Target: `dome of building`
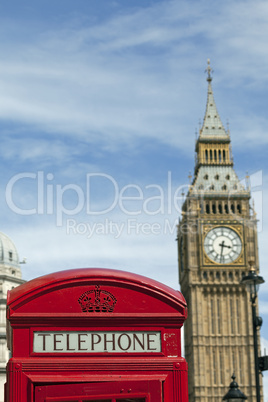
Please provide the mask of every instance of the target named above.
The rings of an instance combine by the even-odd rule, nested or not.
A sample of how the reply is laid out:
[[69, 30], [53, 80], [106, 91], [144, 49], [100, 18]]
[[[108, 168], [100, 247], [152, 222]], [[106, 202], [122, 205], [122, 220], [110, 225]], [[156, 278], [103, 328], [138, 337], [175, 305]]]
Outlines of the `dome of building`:
[[5, 265], [3, 266], [9, 267], [20, 268], [18, 252], [14, 244], [10, 238], [6, 235], [4, 233], [0, 232], [0, 265]]

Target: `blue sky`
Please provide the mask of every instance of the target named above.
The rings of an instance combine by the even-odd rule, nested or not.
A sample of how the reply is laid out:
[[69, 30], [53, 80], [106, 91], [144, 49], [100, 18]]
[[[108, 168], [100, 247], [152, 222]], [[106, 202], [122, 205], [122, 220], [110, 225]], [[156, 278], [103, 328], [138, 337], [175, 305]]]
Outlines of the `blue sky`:
[[[259, 219], [259, 242], [261, 273], [266, 280], [260, 291], [260, 312], [264, 320], [262, 331], [263, 345], [268, 348], [268, 276], [266, 272], [268, 228], [267, 205], [267, 144], [268, 24], [268, 5], [266, 1], [254, 0], [215, 2], [206, 0], [196, 1], [111, 1], [81, 0], [73, 1], [7, 1], [0, 4], [0, 111], [1, 143], [0, 151], [1, 229], [14, 240], [21, 258], [27, 257], [27, 264], [22, 266], [23, 278], [28, 279], [57, 270], [90, 266], [118, 268], [150, 276], [178, 289], [176, 234], [175, 226], [179, 215], [179, 203], [172, 201], [176, 192], [180, 194], [189, 181], [189, 171], [193, 172], [195, 135], [204, 116], [207, 92], [205, 69], [208, 57], [214, 71], [212, 85], [217, 106], [225, 128], [229, 125], [236, 171], [241, 180], [249, 173]], [[12, 190], [13, 208], [9, 196], [10, 183], [14, 183]]]

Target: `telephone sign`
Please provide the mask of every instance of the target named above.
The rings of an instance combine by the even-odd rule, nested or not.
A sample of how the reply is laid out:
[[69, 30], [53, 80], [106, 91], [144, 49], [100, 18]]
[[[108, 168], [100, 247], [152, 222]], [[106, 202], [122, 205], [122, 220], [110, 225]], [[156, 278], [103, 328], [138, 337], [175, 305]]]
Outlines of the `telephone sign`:
[[34, 332], [33, 345], [33, 352], [38, 353], [99, 353], [103, 352], [114, 353], [144, 353], [161, 352], [161, 332], [113, 332], [109, 331], [103, 332], [94, 332], [70, 331], [66, 332], [60, 331], [47, 333], [43, 331], [41, 332]]
[[58, 272], [32, 280], [10, 291], [7, 302], [8, 343], [12, 356], [7, 365], [7, 381], [5, 389], [5, 402], [87, 402], [91, 401], [108, 402], [188, 402], [187, 365], [181, 354], [181, 328], [187, 316], [187, 305], [181, 293], [146, 277], [126, 272], [106, 269], [92, 269], [88, 268]]

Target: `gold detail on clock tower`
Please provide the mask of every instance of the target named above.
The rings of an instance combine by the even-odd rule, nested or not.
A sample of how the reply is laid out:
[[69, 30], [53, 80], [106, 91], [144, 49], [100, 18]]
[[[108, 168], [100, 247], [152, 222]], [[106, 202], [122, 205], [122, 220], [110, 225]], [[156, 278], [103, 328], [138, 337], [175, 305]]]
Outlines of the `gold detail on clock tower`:
[[233, 167], [233, 163], [229, 131], [224, 128], [217, 110], [212, 89], [212, 68], [208, 65], [207, 71], [208, 90], [205, 117], [196, 142], [196, 160], [195, 169], [190, 188], [185, 200], [178, 228], [179, 276], [182, 292], [187, 300], [189, 312], [184, 328], [185, 346], [185, 356], [189, 366], [189, 402], [217, 402], [221, 400], [229, 383], [230, 374], [234, 372], [241, 388], [250, 401], [255, 399], [255, 376], [252, 338], [251, 307], [246, 291], [240, 283], [243, 275], [249, 268], [249, 260], [253, 261], [257, 271], [259, 270], [257, 227], [256, 215], [250, 204], [251, 193], [248, 187], [244, 187], [239, 180]]

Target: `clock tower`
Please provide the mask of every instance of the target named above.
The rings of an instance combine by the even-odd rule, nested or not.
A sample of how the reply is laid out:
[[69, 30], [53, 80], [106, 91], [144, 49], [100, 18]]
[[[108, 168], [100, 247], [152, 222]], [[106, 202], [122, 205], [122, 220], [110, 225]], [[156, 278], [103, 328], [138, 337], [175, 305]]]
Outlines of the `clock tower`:
[[230, 381], [230, 377], [234, 372], [241, 389], [250, 400], [256, 399], [255, 386], [253, 336], [250, 301], [244, 286], [240, 284], [242, 277], [248, 270], [252, 263], [258, 272], [259, 268], [256, 215], [250, 204], [250, 190], [248, 185], [240, 182], [234, 170], [229, 131], [224, 128], [217, 110], [212, 89], [212, 71], [208, 60], [207, 74], [208, 90], [205, 117], [196, 142], [196, 159], [194, 176], [182, 209], [182, 215], [178, 227], [179, 277], [182, 292], [187, 300], [189, 312], [184, 328], [185, 332], [185, 356], [189, 366], [189, 402], [214, 402], [222, 400]]

